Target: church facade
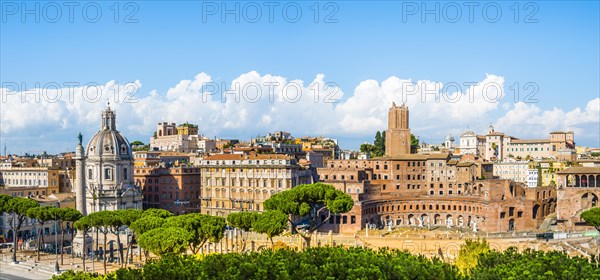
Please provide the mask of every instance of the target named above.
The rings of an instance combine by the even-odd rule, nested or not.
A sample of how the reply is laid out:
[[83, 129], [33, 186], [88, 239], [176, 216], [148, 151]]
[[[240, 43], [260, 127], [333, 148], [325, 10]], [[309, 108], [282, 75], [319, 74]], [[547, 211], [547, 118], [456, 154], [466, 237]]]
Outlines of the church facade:
[[90, 139], [84, 150], [81, 141], [76, 149], [76, 169], [77, 177], [75, 185], [76, 191], [77, 209], [85, 215], [91, 213], [106, 210], [135, 209], [142, 209], [142, 190], [134, 184], [133, 156], [129, 141], [116, 130], [116, 113], [108, 107], [102, 113], [101, 129]]

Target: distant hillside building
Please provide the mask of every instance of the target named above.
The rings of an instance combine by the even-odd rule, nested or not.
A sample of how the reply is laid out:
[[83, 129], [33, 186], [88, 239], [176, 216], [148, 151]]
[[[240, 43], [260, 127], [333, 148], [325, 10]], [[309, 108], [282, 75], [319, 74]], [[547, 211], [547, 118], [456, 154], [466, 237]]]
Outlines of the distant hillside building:
[[566, 132], [551, 132], [549, 139], [519, 139], [494, 130], [494, 127], [490, 124], [487, 135], [478, 135], [471, 131], [464, 132], [461, 136], [459, 150], [461, 154], [471, 154], [480, 156], [487, 160], [498, 161], [504, 160], [508, 158], [533, 159], [539, 160], [551, 158], [571, 161], [576, 160], [577, 156], [575, 148], [574, 137], [574, 133], [570, 131]]
[[154, 136], [150, 140], [150, 150], [167, 151], [175, 151], [185, 153], [208, 153], [216, 151], [216, 141], [198, 134], [198, 126], [193, 124], [185, 123], [178, 126], [174, 123], [160, 122], [157, 126]]

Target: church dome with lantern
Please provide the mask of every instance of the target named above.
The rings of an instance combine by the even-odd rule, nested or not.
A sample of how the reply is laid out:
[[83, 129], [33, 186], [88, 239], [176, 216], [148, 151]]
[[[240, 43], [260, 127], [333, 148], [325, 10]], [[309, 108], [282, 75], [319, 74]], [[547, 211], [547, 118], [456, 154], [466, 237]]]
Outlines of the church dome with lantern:
[[101, 130], [96, 133], [90, 140], [87, 145], [86, 154], [87, 158], [106, 157], [118, 159], [133, 160], [131, 148], [129, 141], [116, 130], [116, 114], [108, 107], [102, 114], [102, 119]]
[[84, 164], [86, 203], [86, 212], [91, 213], [104, 210], [114, 210], [132, 208], [137, 209], [141, 209], [141, 190], [134, 185], [133, 170], [133, 158], [130, 144], [126, 137], [120, 134], [116, 127], [116, 115], [108, 103], [107, 107], [102, 113], [101, 129], [89, 140], [85, 150]]

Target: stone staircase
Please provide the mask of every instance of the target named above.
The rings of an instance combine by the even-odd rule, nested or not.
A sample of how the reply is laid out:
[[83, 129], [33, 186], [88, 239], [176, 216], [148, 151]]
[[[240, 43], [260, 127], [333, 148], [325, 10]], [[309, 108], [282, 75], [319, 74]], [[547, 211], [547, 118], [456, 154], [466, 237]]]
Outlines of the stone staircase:
[[577, 247], [574, 246], [567, 241], [562, 241], [561, 243], [566, 250], [570, 253], [573, 252], [578, 255], [584, 256], [585, 257], [589, 257], [589, 254], [586, 252]]
[[553, 215], [548, 215], [544, 220], [540, 226], [539, 229], [540, 232], [551, 231], [556, 230], [556, 226], [553, 225], [556, 224], [557, 219], [555, 214], [551, 214]]
[[571, 240], [567, 241], [569, 244], [580, 251], [585, 252], [584, 256], [598, 255], [600, 252], [599, 246], [598, 245], [598, 241], [597, 241], [593, 238], [589, 239], [577, 240]]
[[41, 263], [35, 263], [26, 261], [22, 261], [17, 263], [9, 262], [2, 262], [2, 266], [8, 270], [15, 271], [21, 271], [29, 275], [34, 275], [35, 278], [31, 279], [51, 279], [53, 275], [55, 275], [54, 271], [54, 267], [55, 266]]

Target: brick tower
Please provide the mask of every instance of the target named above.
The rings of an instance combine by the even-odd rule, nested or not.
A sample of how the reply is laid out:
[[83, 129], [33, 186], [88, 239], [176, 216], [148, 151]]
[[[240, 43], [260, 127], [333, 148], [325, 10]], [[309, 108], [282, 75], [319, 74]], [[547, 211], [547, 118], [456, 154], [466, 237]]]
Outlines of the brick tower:
[[397, 106], [394, 102], [388, 113], [388, 128], [386, 132], [385, 155], [391, 157], [398, 156], [411, 153], [411, 135], [409, 127], [409, 114], [408, 107], [404, 104]]

